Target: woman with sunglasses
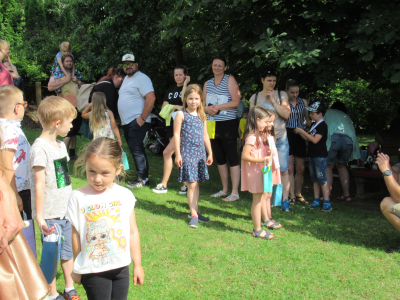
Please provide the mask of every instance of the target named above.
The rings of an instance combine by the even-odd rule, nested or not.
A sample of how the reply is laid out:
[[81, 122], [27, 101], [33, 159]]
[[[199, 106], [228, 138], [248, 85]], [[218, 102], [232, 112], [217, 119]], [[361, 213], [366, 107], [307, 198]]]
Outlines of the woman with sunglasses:
[[283, 201], [281, 206], [282, 210], [289, 211], [290, 203], [288, 199], [290, 184], [288, 171], [289, 165], [289, 146], [285, 124], [285, 120], [289, 118], [290, 112], [290, 106], [288, 102], [288, 94], [284, 91], [274, 90], [277, 82], [277, 74], [275, 69], [271, 68], [267, 68], [261, 75], [261, 81], [263, 85], [262, 91], [255, 94], [250, 98], [250, 109], [256, 106], [260, 106], [271, 109], [275, 112], [274, 128], [276, 139], [276, 145], [278, 153], [281, 175], [282, 187]]
[[10, 46], [9, 42], [8, 42], [4, 40], [0, 40], [0, 85], [10, 85], [14, 86], [13, 77], [13, 75], [7, 68], [3, 63], [3, 59], [4, 60], [9, 63], [13, 71], [17, 72], [16, 68], [15, 67], [11, 62], [9, 55], [11, 53]]

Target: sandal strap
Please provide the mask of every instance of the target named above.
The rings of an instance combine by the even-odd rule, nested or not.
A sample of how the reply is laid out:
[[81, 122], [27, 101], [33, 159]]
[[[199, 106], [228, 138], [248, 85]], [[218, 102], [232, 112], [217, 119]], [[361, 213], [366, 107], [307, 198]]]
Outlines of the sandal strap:
[[211, 197], [214, 197], [215, 198], [227, 196], [228, 193], [226, 193], [221, 190], [220, 191], [216, 193], [211, 195]]
[[258, 231], [257, 232], [254, 228], [253, 230], [253, 234], [254, 232], [257, 238], [260, 238], [261, 233], [265, 230], [262, 229]]

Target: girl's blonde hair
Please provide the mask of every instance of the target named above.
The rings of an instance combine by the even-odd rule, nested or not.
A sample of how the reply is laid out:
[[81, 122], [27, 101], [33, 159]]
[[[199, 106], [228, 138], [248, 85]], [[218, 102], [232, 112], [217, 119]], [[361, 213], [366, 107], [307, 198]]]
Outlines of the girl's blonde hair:
[[[252, 108], [249, 112], [244, 133], [242, 143], [244, 147], [247, 136], [253, 134], [256, 136], [256, 147], [259, 148], [260, 137], [264, 145], [269, 145], [267, 137], [268, 130], [265, 128], [261, 135], [258, 128], [257, 120], [261, 120], [266, 118], [275, 116], [274, 111], [270, 109], [261, 107], [257, 106]], [[275, 138], [274, 127], [268, 133]]]
[[[83, 167], [86, 163], [88, 159], [89, 159], [93, 156], [98, 156], [105, 159], [109, 160], [117, 170], [121, 167], [122, 163], [122, 149], [119, 145], [117, 141], [113, 139], [105, 137], [101, 137], [92, 141], [83, 152], [84, 154], [79, 156], [79, 159], [75, 163], [74, 168], [76, 174], [79, 167]], [[82, 171], [85, 169], [84, 167]]]
[[8, 41], [0, 39], [0, 49], [4, 49], [9, 47], [10, 45], [10, 43]]
[[200, 104], [198, 108], [197, 109], [198, 117], [199, 117], [201, 121], [205, 121], [207, 119], [206, 115], [204, 111], [204, 100], [203, 93], [201, 87], [197, 84], [192, 84], [188, 86], [187, 87], [184, 94], [183, 103], [183, 107], [186, 108], [187, 106], [187, 102], [186, 104], [187, 98], [192, 92], [199, 94], [200, 98]]
[[106, 104], [106, 97], [104, 93], [102, 92], [94, 92], [92, 96], [92, 109], [90, 113], [90, 115], [89, 122], [91, 131], [94, 132], [98, 131], [105, 123], [106, 125], [106, 110], [108, 110], [108, 108]]
[[72, 52], [72, 48], [70, 43], [68, 42], [62, 42], [60, 45], [60, 52], [67, 52], [71, 53]]

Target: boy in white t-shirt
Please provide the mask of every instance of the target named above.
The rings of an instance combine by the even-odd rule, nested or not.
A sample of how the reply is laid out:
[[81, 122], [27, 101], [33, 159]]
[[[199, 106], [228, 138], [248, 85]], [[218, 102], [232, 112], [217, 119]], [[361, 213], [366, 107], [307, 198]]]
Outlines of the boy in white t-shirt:
[[58, 294], [56, 287], [56, 278], [52, 281], [49, 299], [57, 299], [78, 300], [79, 296], [74, 288], [73, 281], [71, 275], [73, 269], [72, 236], [72, 229], [71, 224], [65, 216], [69, 199], [72, 189], [68, 168], [68, 164], [69, 158], [65, 144], [61, 141], [57, 140], [57, 136], [65, 137], [72, 127], [72, 121], [77, 115], [76, 110], [71, 103], [61, 97], [53, 96], [43, 99], [38, 108], [38, 112], [39, 120], [43, 128], [41, 135], [35, 141], [32, 146], [29, 158], [29, 169], [31, 184], [33, 217], [36, 218], [38, 225], [45, 236], [55, 232], [54, 223], [60, 226], [64, 240], [61, 247], [61, 265], [64, 273], [65, 285], [64, 297]]

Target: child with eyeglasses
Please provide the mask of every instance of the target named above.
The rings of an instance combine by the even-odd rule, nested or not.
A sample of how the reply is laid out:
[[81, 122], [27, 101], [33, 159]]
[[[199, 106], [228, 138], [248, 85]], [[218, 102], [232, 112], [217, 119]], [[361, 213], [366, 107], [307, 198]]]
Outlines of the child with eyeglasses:
[[[21, 90], [14, 86], [4, 85], [0, 87], [0, 123], [2, 134], [0, 138], [3, 141], [0, 153], [2, 159], [6, 167], [4, 171], [11, 186], [15, 193], [17, 199], [17, 203], [20, 211], [25, 211], [28, 220], [32, 220], [31, 197], [29, 174], [29, 164], [28, 164], [30, 149], [30, 145], [24, 133], [21, 128], [21, 122], [24, 116], [25, 110], [27, 106], [27, 102], [23, 101], [23, 94]], [[36, 253], [36, 249], [31, 248], [33, 252]]]

